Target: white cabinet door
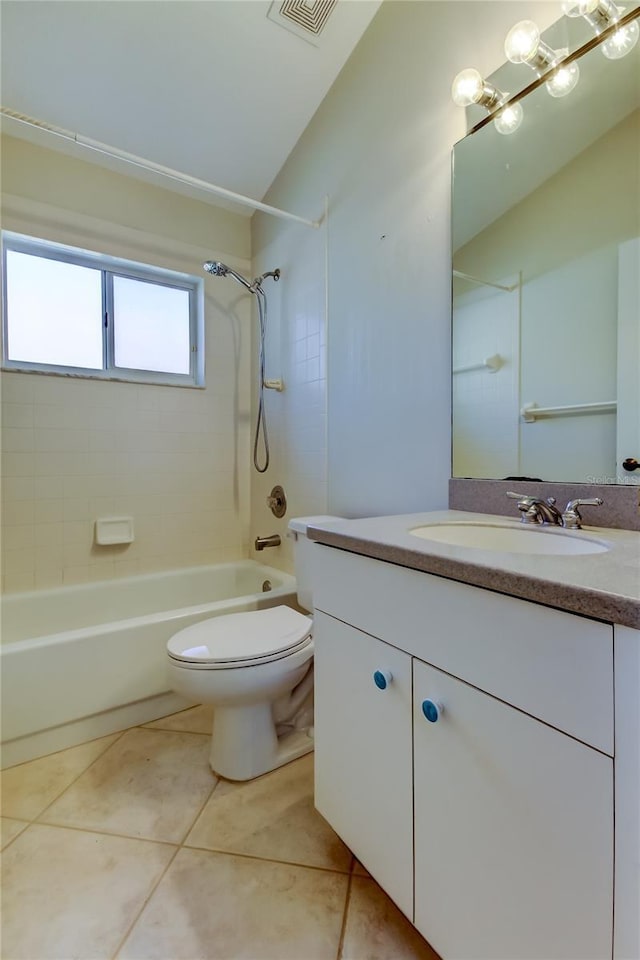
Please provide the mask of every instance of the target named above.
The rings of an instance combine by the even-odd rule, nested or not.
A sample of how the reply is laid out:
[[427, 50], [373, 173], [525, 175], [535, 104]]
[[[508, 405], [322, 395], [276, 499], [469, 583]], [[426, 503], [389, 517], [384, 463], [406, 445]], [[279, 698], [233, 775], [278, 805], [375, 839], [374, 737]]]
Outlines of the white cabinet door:
[[[612, 956], [613, 842], [613, 764], [610, 758], [490, 696], [419, 661], [414, 661], [415, 925], [445, 960], [604, 960]], [[444, 711], [434, 723], [426, 719], [422, 705], [427, 700], [441, 703]]]
[[413, 915], [412, 861], [413, 857], [411, 715], [411, 657], [385, 643], [318, 611], [314, 619], [315, 667], [315, 806], [410, 920]]

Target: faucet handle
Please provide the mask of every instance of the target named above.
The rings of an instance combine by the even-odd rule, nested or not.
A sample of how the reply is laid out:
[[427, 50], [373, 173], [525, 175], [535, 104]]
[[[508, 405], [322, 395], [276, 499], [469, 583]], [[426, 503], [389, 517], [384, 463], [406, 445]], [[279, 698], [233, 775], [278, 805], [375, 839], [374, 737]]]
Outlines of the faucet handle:
[[524, 523], [539, 523], [542, 519], [538, 511], [537, 506], [539, 500], [532, 495], [522, 494], [509, 490], [506, 494], [509, 498], [517, 500], [517, 507], [521, 514], [521, 521]]
[[[515, 499], [519, 501], [528, 501], [532, 503], [540, 500], [539, 498], [526, 494], [519, 493], [512, 491], [507, 491], [506, 496], [512, 499]], [[555, 505], [556, 501], [556, 497], [549, 497], [544, 501], [550, 505]]]
[[555, 497], [550, 497], [543, 499], [529, 495], [515, 493], [510, 491], [506, 496], [518, 500], [517, 507], [521, 514], [521, 521], [525, 523], [534, 523], [563, 525], [562, 516], [555, 505], [556, 501]]
[[529, 495], [512, 491], [506, 491], [506, 497], [520, 501], [528, 501], [532, 502], [535, 498], [531, 495]]
[[602, 505], [604, 501], [599, 497], [593, 498], [580, 498], [569, 501], [563, 515], [564, 526], [568, 529], [580, 529], [582, 518], [578, 508], [585, 505], [594, 506], [598, 506]]

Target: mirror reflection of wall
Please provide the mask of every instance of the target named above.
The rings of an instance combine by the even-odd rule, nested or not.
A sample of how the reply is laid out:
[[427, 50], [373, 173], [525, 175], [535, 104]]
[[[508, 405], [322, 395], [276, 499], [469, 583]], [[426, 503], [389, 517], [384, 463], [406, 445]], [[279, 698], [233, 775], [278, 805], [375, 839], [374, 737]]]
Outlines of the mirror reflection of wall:
[[[640, 266], [640, 108], [640, 55], [612, 64], [596, 48], [580, 59], [581, 86], [561, 101], [551, 99], [542, 86], [523, 99], [525, 122], [511, 137], [501, 136], [490, 123], [458, 143], [454, 151], [453, 476], [483, 478], [526, 476], [558, 481], [589, 482], [638, 482], [640, 478], [621, 469], [622, 459], [640, 456], [640, 312], [637, 289]], [[522, 409], [530, 404], [550, 411], [549, 415], [522, 417]], [[472, 368], [492, 357], [500, 358], [494, 366]]]

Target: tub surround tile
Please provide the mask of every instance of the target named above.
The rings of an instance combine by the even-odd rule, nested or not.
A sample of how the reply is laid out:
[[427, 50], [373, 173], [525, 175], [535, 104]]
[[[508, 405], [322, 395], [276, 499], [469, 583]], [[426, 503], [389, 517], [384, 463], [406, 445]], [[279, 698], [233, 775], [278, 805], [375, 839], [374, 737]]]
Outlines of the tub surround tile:
[[217, 782], [208, 765], [209, 741], [202, 736], [188, 733], [136, 728], [125, 732], [116, 743], [47, 810], [43, 822], [134, 837], [180, 843]]
[[439, 960], [438, 955], [420, 935], [374, 880], [354, 875], [351, 888], [341, 956], [341, 960], [423, 960]]
[[325, 821], [313, 808], [313, 755], [308, 755], [255, 780], [244, 783], [220, 782], [185, 841], [185, 845], [348, 872], [351, 864], [351, 853]]
[[4, 770], [0, 776], [2, 792], [2, 816], [19, 819], [32, 820], [39, 816], [58, 796], [120, 737], [120, 732], [25, 763]]
[[346, 876], [292, 865], [260, 861], [196, 850], [181, 849], [118, 953], [119, 960], [167, 960], [188, 960], [205, 957], [210, 960], [335, 960], [338, 949], [348, 880]]
[[212, 730], [213, 720], [213, 707], [209, 705], [199, 705], [145, 724], [145, 727], [157, 729], [205, 734], [210, 735]]
[[3, 853], [3, 955], [14, 960], [77, 958], [111, 958], [176, 851], [169, 845], [102, 835], [32, 823]]
[[0, 820], [0, 849], [4, 850], [5, 847], [29, 825], [29, 822], [2, 817]]

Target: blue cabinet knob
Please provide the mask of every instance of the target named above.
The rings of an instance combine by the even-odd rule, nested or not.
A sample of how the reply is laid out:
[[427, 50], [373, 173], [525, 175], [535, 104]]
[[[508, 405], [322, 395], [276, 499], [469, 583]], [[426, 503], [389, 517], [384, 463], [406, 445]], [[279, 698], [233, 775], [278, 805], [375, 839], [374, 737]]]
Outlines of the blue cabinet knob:
[[436, 723], [440, 718], [444, 709], [442, 703], [429, 699], [427, 699], [422, 702], [421, 707], [424, 716], [430, 723]]
[[381, 690], [385, 690], [391, 682], [393, 677], [390, 671], [384, 670], [376, 670], [373, 675], [373, 679], [376, 686]]

